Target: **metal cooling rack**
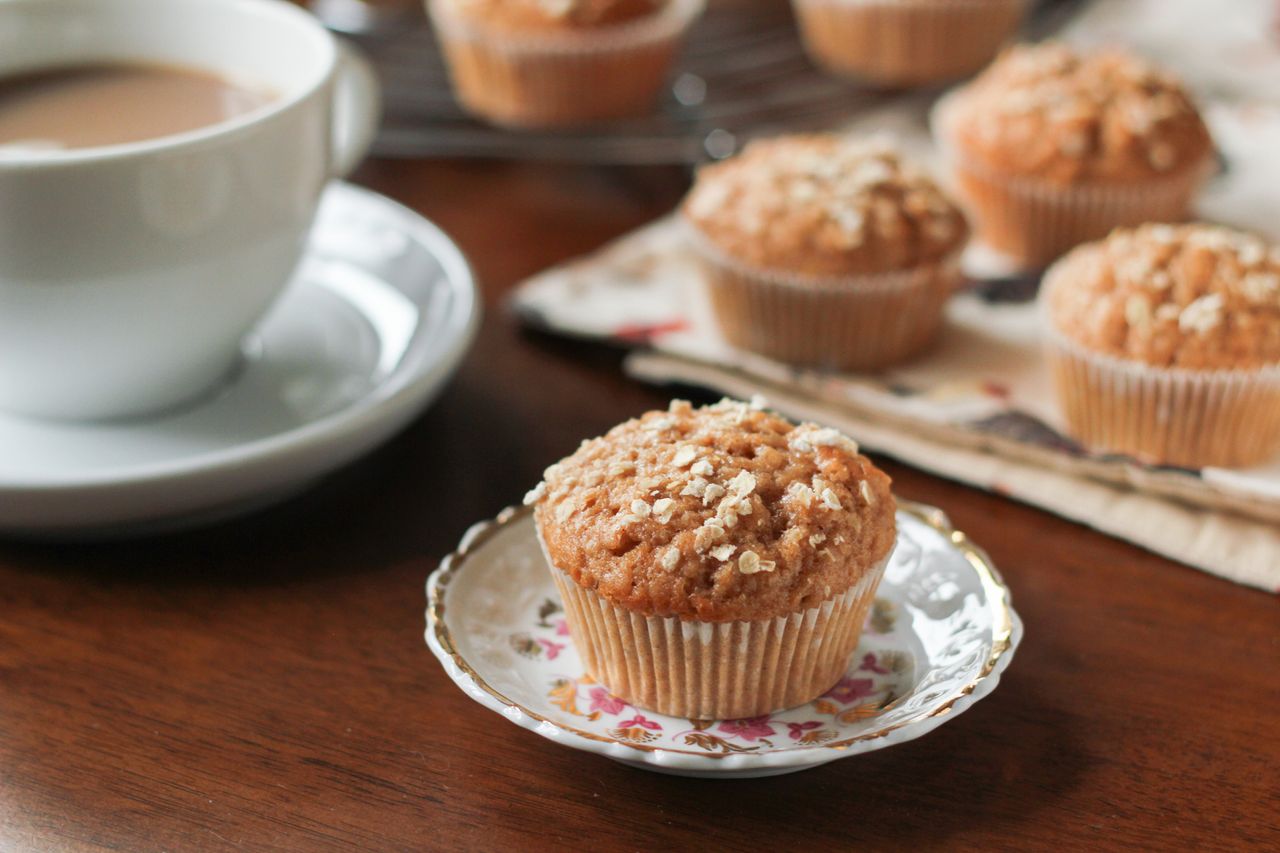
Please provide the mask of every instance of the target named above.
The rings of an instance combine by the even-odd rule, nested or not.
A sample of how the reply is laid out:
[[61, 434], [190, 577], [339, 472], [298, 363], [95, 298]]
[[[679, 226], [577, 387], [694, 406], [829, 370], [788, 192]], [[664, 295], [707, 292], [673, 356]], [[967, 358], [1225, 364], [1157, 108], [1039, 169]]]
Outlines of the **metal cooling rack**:
[[[569, 132], [518, 132], [491, 127], [466, 115], [453, 99], [444, 65], [427, 21], [418, 15], [384, 31], [351, 35], [373, 58], [383, 79], [386, 117], [374, 149], [380, 155], [394, 157], [441, 156], [494, 157], [630, 164], [691, 164], [732, 154], [745, 139], [773, 132], [829, 128], [867, 108], [885, 104], [899, 96], [828, 77], [813, 68], [803, 52], [788, 3], [713, 4], [690, 35], [668, 96], [652, 116]], [[1039, 0], [1025, 26], [1025, 37], [1038, 38], [1054, 31], [1081, 4], [1081, 0]]]

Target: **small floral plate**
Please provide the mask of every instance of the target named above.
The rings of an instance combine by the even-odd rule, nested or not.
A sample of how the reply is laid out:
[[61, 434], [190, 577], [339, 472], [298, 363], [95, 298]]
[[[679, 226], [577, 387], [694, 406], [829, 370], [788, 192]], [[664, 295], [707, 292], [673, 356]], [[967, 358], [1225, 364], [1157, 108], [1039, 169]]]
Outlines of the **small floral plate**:
[[452, 678], [469, 696], [515, 723], [552, 740], [645, 769], [688, 776], [751, 777], [789, 773], [916, 738], [952, 718], [992, 691], [1012, 658], [1023, 631], [1006, 586], [987, 557], [936, 508], [899, 501], [899, 544], [890, 562], [861, 641], [844, 677], [827, 694], [801, 707], [747, 720], [698, 720], [669, 717], [633, 707], [588, 677], [572, 644], [561, 605], [536, 538], [531, 511], [508, 508], [494, 520], [474, 525], [428, 580], [427, 642]]

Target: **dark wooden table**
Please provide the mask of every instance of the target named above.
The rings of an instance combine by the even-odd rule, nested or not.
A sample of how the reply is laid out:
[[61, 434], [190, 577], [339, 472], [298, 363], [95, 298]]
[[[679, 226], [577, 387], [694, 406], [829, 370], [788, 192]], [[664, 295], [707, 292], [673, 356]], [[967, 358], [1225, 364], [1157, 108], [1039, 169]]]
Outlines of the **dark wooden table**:
[[567, 749], [512, 726], [457, 691], [423, 643], [423, 579], [470, 524], [518, 500], [547, 464], [621, 419], [665, 403], [668, 395], [622, 378], [617, 352], [523, 333], [503, 306], [512, 283], [553, 262], [586, 251], [670, 208], [685, 188], [680, 172], [479, 164], [374, 162], [360, 172], [361, 181], [426, 213], [457, 237], [484, 282], [487, 316], [474, 352], [444, 397], [389, 445], [289, 504], [211, 529], [147, 541], [91, 546], [0, 545], [0, 844], [3, 850], [647, 849], [1280, 849], [1280, 607], [1275, 598], [1181, 567], [1041, 512], [881, 460], [903, 496], [942, 506], [993, 555], [1026, 622], [1026, 640], [997, 691], [963, 716], [914, 742], [789, 776], [753, 781], [699, 781], [650, 774]]

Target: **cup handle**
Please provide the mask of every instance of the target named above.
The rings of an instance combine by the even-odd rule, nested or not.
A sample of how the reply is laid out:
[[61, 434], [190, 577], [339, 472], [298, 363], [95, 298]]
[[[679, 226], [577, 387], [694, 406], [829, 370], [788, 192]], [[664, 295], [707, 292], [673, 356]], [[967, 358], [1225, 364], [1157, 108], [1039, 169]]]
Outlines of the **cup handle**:
[[351, 173], [365, 157], [374, 139], [382, 114], [381, 90], [376, 72], [369, 60], [354, 46], [340, 38], [334, 37], [339, 51], [333, 91], [332, 131], [333, 137], [330, 171], [333, 177], [342, 178]]

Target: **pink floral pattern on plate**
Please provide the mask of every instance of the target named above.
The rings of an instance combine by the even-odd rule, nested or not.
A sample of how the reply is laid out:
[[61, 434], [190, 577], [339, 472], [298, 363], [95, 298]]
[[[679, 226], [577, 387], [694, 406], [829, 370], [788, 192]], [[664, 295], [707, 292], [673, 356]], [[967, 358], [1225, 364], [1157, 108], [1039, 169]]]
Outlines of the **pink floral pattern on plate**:
[[558, 600], [548, 596], [536, 604], [523, 630], [510, 633], [507, 643], [522, 657], [545, 664], [546, 696], [552, 705], [580, 720], [598, 725], [608, 736], [624, 742], [702, 750], [708, 753], [745, 753], [780, 748], [813, 747], [846, 735], [845, 729], [879, 715], [910, 689], [914, 668], [911, 654], [898, 647], [896, 607], [888, 600], [878, 599], [869, 615], [861, 645], [853, 657], [846, 675], [822, 696], [807, 705], [775, 714], [735, 720], [684, 720], [639, 710], [613, 694], [582, 671]]
[[935, 509], [902, 501], [898, 513], [899, 540], [855, 654], [842, 678], [824, 695], [803, 706], [745, 720], [704, 720], [667, 717], [633, 706], [587, 676], [574, 646], [528, 511], [515, 509], [469, 530], [459, 551], [447, 557], [429, 580], [427, 642], [451, 679], [472, 698], [512, 723], [561, 744], [660, 772], [727, 778], [792, 772], [910, 740], [954, 719], [995, 688], [1021, 637], [1021, 623], [1009, 602], [1009, 592], [984, 556]]

